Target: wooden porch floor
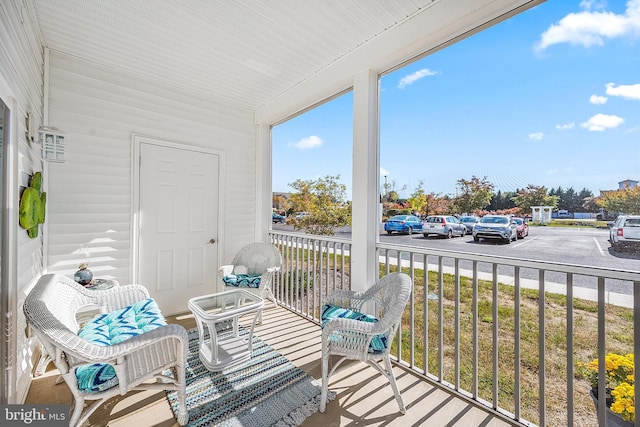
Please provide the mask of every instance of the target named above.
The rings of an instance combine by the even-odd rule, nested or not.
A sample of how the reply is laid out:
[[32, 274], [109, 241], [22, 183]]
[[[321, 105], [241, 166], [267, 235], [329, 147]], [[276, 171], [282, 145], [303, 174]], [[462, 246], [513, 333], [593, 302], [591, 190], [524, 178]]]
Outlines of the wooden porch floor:
[[[325, 413], [315, 413], [301, 425], [306, 427], [317, 426], [327, 427], [350, 426], [431, 426], [508, 426], [511, 425], [437, 387], [433, 386], [414, 374], [399, 367], [394, 368], [399, 387], [408, 411], [404, 416], [400, 413], [392, 391], [385, 379], [373, 369], [360, 362], [345, 362], [330, 380], [330, 389], [337, 392], [337, 398], [328, 404]], [[263, 316], [263, 324], [256, 327], [255, 334], [313, 377], [319, 379], [321, 375], [320, 352], [320, 327], [289, 311], [267, 301]], [[111, 399], [96, 411], [90, 419], [91, 426], [147, 427], [156, 426], [161, 427], [178, 426], [167, 403], [164, 392], [145, 391], [132, 393]], [[34, 379], [25, 403], [36, 404], [72, 403], [72, 397], [65, 384], [55, 385], [57, 371], [50, 363], [49, 370], [42, 376]], [[189, 328], [195, 327], [195, 322], [190, 314], [167, 319]]]

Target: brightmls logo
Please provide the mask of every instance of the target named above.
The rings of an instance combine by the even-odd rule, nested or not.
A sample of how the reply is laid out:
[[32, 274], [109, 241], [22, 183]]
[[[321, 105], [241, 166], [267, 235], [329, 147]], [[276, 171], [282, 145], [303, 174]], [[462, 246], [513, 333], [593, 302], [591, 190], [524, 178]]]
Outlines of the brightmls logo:
[[0, 405], [0, 424], [3, 426], [23, 426], [28, 425], [33, 426], [60, 427], [68, 425], [67, 415], [68, 409], [67, 405], [60, 404], [58, 405]]

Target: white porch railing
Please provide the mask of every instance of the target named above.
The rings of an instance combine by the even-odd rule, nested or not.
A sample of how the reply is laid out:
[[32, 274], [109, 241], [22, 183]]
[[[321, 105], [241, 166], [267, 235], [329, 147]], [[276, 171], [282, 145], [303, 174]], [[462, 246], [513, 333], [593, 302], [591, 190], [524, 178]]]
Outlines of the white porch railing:
[[[597, 356], [599, 363], [599, 396], [605, 395], [605, 357], [608, 352], [640, 353], [640, 272], [625, 271], [448, 251], [379, 243], [377, 247], [382, 275], [400, 268], [413, 278], [414, 288], [394, 349], [397, 362], [473, 404], [481, 406], [503, 420], [520, 425], [607, 425], [604, 417], [597, 421], [587, 385], [576, 379], [576, 366]], [[284, 266], [274, 291], [279, 303], [318, 323], [325, 292], [338, 288], [349, 288], [350, 240], [271, 231], [271, 241], [282, 249]], [[624, 335], [616, 338], [626, 344], [624, 349], [612, 348], [607, 330], [614, 327]], [[622, 325], [606, 323], [608, 310], [617, 310]], [[599, 413], [607, 411], [604, 399], [598, 399]], [[624, 308], [611, 305], [608, 301], [620, 302], [622, 297]], [[549, 317], [553, 307], [564, 315]], [[592, 344], [587, 354], [584, 349], [585, 338]], [[609, 290], [615, 286], [618, 292], [613, 299]], [[628, 297], [619, 293], [620, 288], [628, 290]], [[585, 293], [584, 286], [594, 288]], [[640, 427], [640, 418], [634, 424]]]
[[350, 289], [349, 273], [351, 267], [349, 254], [351, 246], [350, 240], [344, 239], [279, 232], [270, 232], [271, 243], [280, 248], [283, 258], [283, 267], [279, 275], [274, 282], [273, 291], [276, 298], [281, 304], [303, 316], [319, 324], [320, 311], [327, 293], [336, 289]]

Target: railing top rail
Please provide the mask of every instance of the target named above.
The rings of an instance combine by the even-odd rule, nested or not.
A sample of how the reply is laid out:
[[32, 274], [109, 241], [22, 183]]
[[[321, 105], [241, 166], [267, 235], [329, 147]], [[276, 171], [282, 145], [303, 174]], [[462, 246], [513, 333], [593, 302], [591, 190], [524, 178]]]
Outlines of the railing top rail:
[[307, 234], [290, 232], [276, 231], [273, 230], [269, 232], [270, 235], [279, 236], [283, 236], [296, 238], [330, 242], [342, 243], [347, 244], [351, 244], [351, 239], [333, 236], [328, 236]]
[[477, 254], [441, 249], [436, 249], [384, 243], [378, 243], [376, 248], [419, 254], [452, 258], [463, 260], [491, 263], [497, 263], [503, 265], [525, 268], [527, 268], [588, 276], [594, 276], [635, 282], [640, 284], [640, 271], [624, 270], [618, 270], [604, 267], [586, 266], [547, 261], [532, 260], [495, 255]]

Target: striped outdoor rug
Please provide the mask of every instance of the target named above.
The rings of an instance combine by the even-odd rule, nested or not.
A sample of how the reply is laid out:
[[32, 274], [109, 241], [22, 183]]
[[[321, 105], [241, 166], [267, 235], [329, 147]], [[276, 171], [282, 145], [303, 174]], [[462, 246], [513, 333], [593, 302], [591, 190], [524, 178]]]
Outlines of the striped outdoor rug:
[[[189, 415], [189, 426], [240, 426], [244, 427], [287, 426], [298, 426], [309, 416], [318, 411], [321, 390], [320, 383], [254, 335], [252, 358], [246, 361], [219, 372], [210, 372], [202, 364], [198, 355], [198, 336], [196, 328], [188, 331], [189, 337], [189, 354], [186, 367], [186, 402]], [[167, 397], [173, 411], [177, 416], [177, 392], [168, 390]], [[335, 393], [329, 391], [329, 401], [335, 397]], [[241, 335], [247, 335], [248, 331], [241, 329]], [[222, 337], [228, 331], [218, 334]]]

